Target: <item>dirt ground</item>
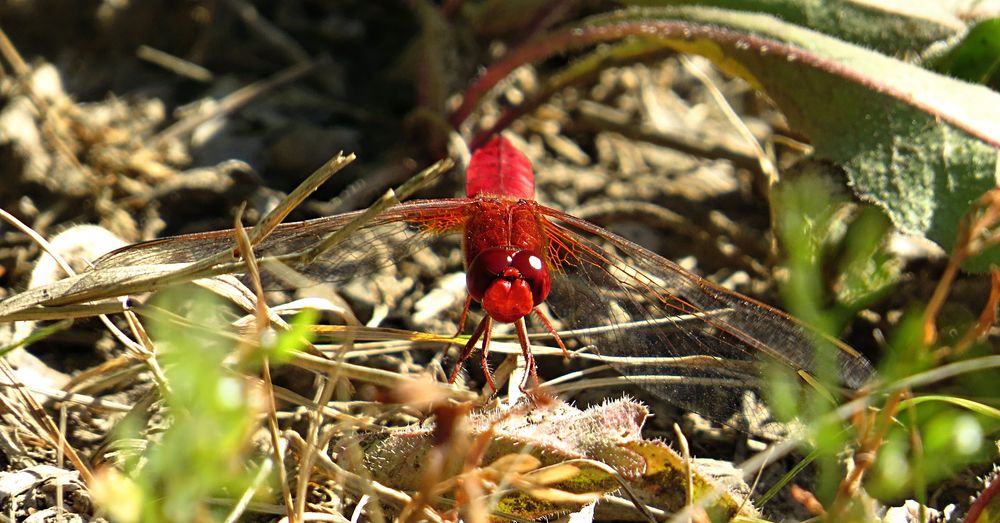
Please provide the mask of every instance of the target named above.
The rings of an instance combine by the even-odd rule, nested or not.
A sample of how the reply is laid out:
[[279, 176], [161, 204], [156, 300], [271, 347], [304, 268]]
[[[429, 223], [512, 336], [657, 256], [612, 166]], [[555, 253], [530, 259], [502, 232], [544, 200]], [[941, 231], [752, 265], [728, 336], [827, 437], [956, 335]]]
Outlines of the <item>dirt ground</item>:
[[[430, 62], [418, 44], [432, 21], [423, 2], [311, 1], [258, 2], [255, 16], [242, 0], [171, 2], [0, 0], [0, 27], [7, 37], [0, 83], [0, 205], [47, 239], [76, 224], [97, 224], [127, 243], [177, 234], [229, 228], [238, 207], [245, 202], [244, 223], [253, 224], [285, 194], [338, 151], [355, 153], [359, 159], [321, 188], [288, 219], [301, 220], [363, 208], [441, 155], [449, 145], [440, 111], [452, 108], [479, 68], [502, 52], [503, 44], [488, 37], [488, 29], [455, 32]], [[654, 62], [606, 69], [599, 77], [557, 93], [549, 102], [511, 125], [508, 135], [534, 162], [540, 202], [597, 223], [715, 282], [768, 303], [779, 304], [773, 271], [779, 259], [769, 227], [768, 182], [747, 146], [710, 94], [717, 88], [760, 142], [786, 130], [780, 115], [743, 83], [725, 78], [701, 61], [668, 56]], [[449, 240], [405, 263], [400, 276], [351, 284], [336, 291], [362, 324], [445, 333], [456, 331], [463, 290], [451, 291], [437, 315], [414, 312], [421, 300], [463, 270], [458, 242]], [[690, 438], [693, 455], [738, 462], [761, 447], [753, 438], [723, 426], [711, 426], [633, 388], [629, 392], [650, 405], [655, 414], [645, 429], [648, 436], [674, 440], [672, 422], [678, 419]], [[95, 320], [86, 320], [32, 348], [57, 382], [120, 356], [122, 350]], [[906, 294], [926, 297], [942, 262], [926, 256], [913, 262], [903, 291], [881, 309], [856, 320], [846, 337], [873, 360], [879, 358], [876, 331], [887, 327], [887, 311], [906, 302]], [[0, 292], [9, 295], [26, 286], [40, 249], [26, 235], [0, 225]], [[480, 129], [539, 87], [539, 78], [562, 62], [516, 70], [496, 99], [485, 104], [475, 122]], [[76, 406], [71, 411], [69, 440], [91, 459], [98, 457], [115, 415]], [[975, 484], [970, 470], [938, 488], [934, 506], [966, 502]], [[139, 401], [151, 386], [148, 376], [108, 388], [100, 397], [128, 404]], [[39, 444], [30, 456], [2, 455], [0, 464], [6, 472], [54, 462], [54, 451]], [[463, 171], [455, 169], [415, 198], [464, 196]], [[807, 518], [802, 507], [783, 498], [764, 509], [775, 518]], [[580, 405], [599, 404], [611, 393], [602, 389], [573, 398]], [[440, 364], [441, 355], [423, 351], [412, 356], [417, 365]], [[543, 378], [563, 371], [561, 361], [541, 361]], [[74, 510], [86, 521], [94, 509], [81, 500]], [[108, 237], [88, 247], [109, 250], [120, 244]], [[767, 485], [783, 473], [780, 465], [761, 480]], [[690, 72], [692, 67], [707, 70], [709, 84]], [[46, 497], [39, 493], [34, 510], [46, 508]]]

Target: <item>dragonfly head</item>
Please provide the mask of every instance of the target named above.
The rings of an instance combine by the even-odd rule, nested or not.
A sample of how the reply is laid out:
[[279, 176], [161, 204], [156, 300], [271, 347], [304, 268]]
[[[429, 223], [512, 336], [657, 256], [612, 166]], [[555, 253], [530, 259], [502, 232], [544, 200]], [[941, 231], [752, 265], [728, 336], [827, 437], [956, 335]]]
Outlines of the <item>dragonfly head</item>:
[[511, 323], [525, 316], [546, 299], [551, 288], [551, 280], [549, 272], [542, 258], [531, 250], [519, 249], [512, 247], [492, 247], [482, 251], [474, 258], [467, 271], [467, 285], [470, 295], [477, 301], [482, 303], [484, 309], [494, 320], [505, 323]]

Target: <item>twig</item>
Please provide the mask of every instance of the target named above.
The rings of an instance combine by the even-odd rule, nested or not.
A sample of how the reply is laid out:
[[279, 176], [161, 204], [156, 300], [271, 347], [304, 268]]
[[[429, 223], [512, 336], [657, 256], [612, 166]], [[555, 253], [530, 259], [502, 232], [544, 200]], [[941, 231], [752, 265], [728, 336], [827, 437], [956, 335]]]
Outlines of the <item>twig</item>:
[[92, 485], [94, 481], [94, 476], [87, 463], [82, 460], [76, 452], [65, 440], [60, 438], [58, 426], [37, 402], [22, 383], [17, 380], [13, 370], [5, 358], [0, 358], [0, 371], [7, 380], [14, 385], [15, 390], [23, 403], [29, 410], [35, 420], [46, 433], [50, 444], [63, 451], [87, 485]]
[[684, 68], [704, 85], [725, 116], [748, 145], [750, 145], [753, 149], [761, 171], [765, 174], [770, 185], [776, 183], [778, 179], [778, 172], [776, 167], [756, 138], [726, 99], [719, 88], [709, 76], [692, 62], [688, 56], [680, 55], [680, 62]]
[[297, 207], [310, 195], [335, 174], [355, 160], [356, 156], [352, 153], [345, 156], [341, 151], [302, 182], [286, 197], [276, 206], [262, 218], [255, 228], [250, 239], [251, 245], [256, 245], [261, 241], [280, 223], [284, 220], [291, 211]]
[[[283, 469], [284, 467], [280, 465], [283, 461], [286, 447], [283, 441], [279, 440], [281, 444], [275, 451], [275, 455], [262, 463], [257, 473], [251, 483], [224, 520], [224, 523], [235, 523], [245, 511], [256, 493], [268, 478], [275, 462]], [[280, 479], [284, 484], [284, 476]], [[288, 490], [286, 486], [283, 490]]]
[[[375, 491], [381, 498], [389, 500], [401, 508], [412, 501], [411, 497], [400, 491], [388, 487], [376, 481], [364, 478], [344, 469], [338, 465], [328, 456], [324, 453], [316, 453], [316, 459], [313, 465], [320, 468], [327, 476], [338, 479], [348, 488], [359, 493], [369, 490]], [[302, 452], [306, 444], [305, 440], [295, 432], [287, 432], [288, 441]], [[438, 523], [442, 521], [438, 515], [429, 510], [425, 510], [422, 515], [429, 521]]]
[[995, 266], [991, 266], [991, 284], [989, 297], [981, 312], [976, 324], [969, 328], [960, 340], [954, 344], [950, 351], [942, 350], [938, 352], [941, 357], [964, 353], [974, 342], [983, 340], [988, 335], [990, 330], [997, 322], [1000, 311], [1000, 270]]
[[[65, 403], [59, 406], [59, 415], [58, 434], [59, 438], [56, 455], [56, 466], [62, 469], [64, 462], [64, 447], [68, 445], [66, 440], [67, 420], [67, 411]], [[56, 486], [56, 499], [57, 521], [61, 521], [64, 516], [63, 493], [63, 481], [58, 480]]]
[[591, 129], [598, 129], [617, 133], [627, 138], [669, 148], [703, 158], [728, 160], [738, 167], [744, 168], [754, 172], [760, 171], [761, 167], [758, 157], [743, 149], [738, 149], [720, 141], [708, 141], [694, 137], [687, 133], [673, 133], [657, 129], [647, 123], [634, 123], [628, 114], [620, 110], [588, 100], [581, 100], [578, 105], [578, 118], [575, 123]]
[[[738, 514], [742, 513], [745, 506], [750, 500], [751, 496], [756, 489], [763, 475], [764, 468], [763, 466], [758, 469], [756, 474], [747, 494], [743, 499], [741, 503], [736, 512]], [[773, 448], [769, 447], [767, 452], [772, 452]]]
[[[283, 446], [278, 425], [274, 389], [270, 371], [269, 358], [267, 354], [262, 354], [262, 368], [264, 392], [267, 398], [267, 424], [271, 439], [273, 458], [278, 467], [282, 495], [288, 518], [292, 523], [300, 521], [296, 516], [287, 479], [287, 472], [284, 466], [281, 450]], [[234, 233], [240, 252], [244, 253], [243, 258], [254, 289], [256, 305], [256, 340], [260, 340], [263, 333], [270, 329], [269, 316], [256, 258], [254, 254], [250, 238], [243, 227], [241, 221], [244, 204], [234, 216]]]
[[310, 73], [327, 62], [323, 59], [298, 63], [267, 79], [252, 83], [237, 90], [221, 99], [213, 111], [196, 114], [175, 123], [162, 131], [150, 140], [151, 147], [156, 148], [169, 141], [192, 131], [204, 123], [231, 113], [243, 107], [255, 99], [289, 83], [293, 82]]
[[363, 212], [354, 220], [339, 230], [325, 238], [311, 249], [304, 254], [302, 261], [308, 263], [325, 253], [331, 248], [351, 235], [366, 223], [385, 210], [427, 185], [439, 175], [449, 170], [453, 165], [452, 160], [446, 158], [437, 162], [430, 167], [412, 177], [397, 188], [388, 190], [378, 201]]
[[0, 52], [12, 67], [15, 73], [19, 76], [25, 76], [31, 72], [29, 67], [1, 27], [0, 28]]
[[54, 401], [64, 403], [73, 403], [85, 406], [96, 411], [117, 412], [128, 412], [132, 407], [124, 404], [101, 398], [96, 398], [92, 395], [88, 395], [68, 392], [63, 390], [53, 389], [37, 386], [29, 386], [21, 384], [16, 384], [0, 381], [0, 387], [12, 387], [23, 386], [27, 388], [31, 393], [51, 398]]
[[0, 317], [0, 322], [27, 321], [43, 321], [84, 318], [100, 315], [122, 313], [130, 307], [128, 300], [113, 299], [102, 301], [51, 307], [45, 307], [39, 306], [25, 309]]
[[[99, 315], [100, 320], [116, 339], [118, 339], [133, 356], [147, 365], [160, 386], [166, 387], [167, 383], [162, 371], [159, 367], [152, 350], [152, 345], [148, 338], [140, 336], [145, 331], [137, 326], [137, 319], [129, 310], [124, 310], [125, 316], [134, 332], [143, 343], [137, 343], [130, 338], [113, 323], [108, 316], [103, 314]], [[71, 277], [76, 275], [72, 268], [52, 246], [47, 240], [14, 216], [0, 208], [0, 217], [13, 225], [39, 244], [46, 253], [53, 258], [63, 271]], [[127, 299], [121, 299], [122, 306], [127, 309]]]
[[[312, 467], [316, 458], [320, 454], [316, 445], [318, 439], [320, 426], [323, 418], [317, 410], [309, 410], [309, 423], [306, 435], [306, 445], [302, 448], [300, 459], [301, 464], [300, 473], [296, 485], [296, 496], [294, 502], [294, 517], [299, 520], [303, 517], [305, 506], [306, 492], [311, 474]], [[340, 379], [342, 366], [336, 364], [328, 369], [316, 402], [319, 405], [326, 405], [331, 399], [337, 383]], [[350, 346], [353, 340], [347, 339], [333, 362], [342, 364], [343, 356], [346, 348]]]
[[976, 200], [961, 220], [953, 252], [924, 312], [924, 346], [929, 346], [937, 342], [936, 318], [941, 309], [962, 264], [970, 257], [981, 252], [985, 248], [1000, 242], [1000, 232], [991, 230], [1000, 220], [1000, 189], [995, 188], [986, 192]]
[[[303, 254], [302, 261], [308, 263], [351, 235], [363, 225], [385, 210], [425, 185], [429, 180], [450, 168], [453, 163], [446, 158], [410, 179], [394, 191], [390, 189], [382, 198], [342, 228], [330, 235]], [[320, 399], [316, 402], [321, 405], [329, 401], [332, 396], [334, 387], [341, 375], [343, 359], [346, 350], [351, 344], [353, 340], [349, 338], [344, 341], [342, 348], [334, 359], [334, 366], [328, 369], [328, 374], [320, 393]], [[314, 454], [312, 447], [318, 434], [318, 427], [321, 417], [311, 411], [307, 436], [308, 445], [302, 457], [304, 471], [310, 470]], [[300, 517], [304, 511], [305, 494], [308, 478], [307, 471], [299, 477], [296, 491], [295, 514]]]
[[282, 53], [294, 63], [303, 63], [310, 61], [310, 56], [297, 42], [260, 14], [258, 10], [251, 4], [243, 0], [224, 0], [251, 29], [255, 31]]
[[201, 66], [147, 45], [140, 45], [136, 52], [138, 57], [157, 65], [178, 75], [202, 82], [210, 82], [213, 78], [212, 72]]
[[886, 434], [894, 421], [894, 417], [900, 402], [904, 397], [909, 395], [908, 389], [899, 389], [892, 394], [879, 414], [879, 422], [875, 429], [864, 435], [860, 445], [854, 456], [854, 467], [846, 477], [839, 484], [836, 496], [829, 510], [830, 521], [838, 521], [841, 515], [847, 510], [854, 495], [857, 491], [866, 472], [874, 463], [877, 452], [884, 442]]
[[691, 462], [690, 452], [688, 442], [679, 425], [674, 422], [673, 428], [680, 447], [685, 469], [685, 510], [690, 513], [694, 506], [694, 484]]
[[156, 353], [155, 348], [145, 329], [134, 312], [126, 310], [124, 315], [132, 332], [141, 343], [142, 351], [137, 352], [139, 361], [141, 361], [151, 370], [154, 380], [161, 389], [168, 392], [171, 386], [159, 365], [155, 355]]

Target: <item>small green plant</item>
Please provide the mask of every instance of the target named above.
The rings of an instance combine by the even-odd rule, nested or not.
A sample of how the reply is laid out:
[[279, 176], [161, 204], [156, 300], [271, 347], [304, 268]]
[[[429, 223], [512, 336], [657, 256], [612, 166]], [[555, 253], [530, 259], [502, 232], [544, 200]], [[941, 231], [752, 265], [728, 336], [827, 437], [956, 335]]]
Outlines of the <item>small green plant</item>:
[[155, 319], [150, 326], [151, 335], [166, 381], [160, 385], [166, 427], [159, 433], [143, 432], [142, 427], [126, 426], [119, 431], [119, 438], [142, 437], [148, 439], [146, 451], [126, 461], [125, 468], [129, 478], [105, 473], [103, 488], [117, 499], [108, 499], [102, 506], [119, 508], [110, 513], [112, 520], [124, 522], [220, 521], [231, 508], [225, 504], [211, 503], [212, 498], [237, 499], [249, 488], [261, 465], [252, 445], [252, 436], [261, 426], [262, 413], [266, 408], [265, 391], [256, 385], [257, 380], [240, 372], [257, 372], [264, 353], [277, 362], [286, 361], [292, 352], [299, 349], [315, 314], [302, 314], [294, 320], [292, 329], [275, 337], [269, 348], [246, 355], [257, 346], [243, 342], [225, 320], [223, 312], [230, 309], [208, 292], [176, 289], [157, 296], [156, 307], [176, 314]]
[[[248, 486], [253, 473], [249, 465], [250, 437], [257, 426], [253, 415], [260, 409], [246, 379], [227, 370], [226, 359], [233, 353], [234, 341], [219, 312], [226, 308], [208, 293], [196, 292], [193, 296], [178, 290], [165, 293], [156, 301], [158, 306], [169, 311], [182, 311], [181, 316], [190, 323], [186, 327], [165, 319], [154, 320], [149, 328], [167, 381], [162, 385], [163, 407], [168, 419], [166, 428], [158, 436], [152, 436], [145, 453], [129, 461], [126, 468], [138, 488], [133, 491], [139, 495], [138, 513], [123, 516], [130, 521], [210, 521], [219, 519], [222, 507], [211, 507], [206, 500], [212, 496], [236, 496]], [[122, 435], [139, 436], [139, 427], [126, 427]]]
[[885, 251], [889, 222], [881, 212], [873, 207], [853, 204], [830, 178], [826, 163], [803, 162], [775, 187], [772, 198], [777, 233], [783, 248], [787, 278], [782, 287], [782, 294], [789, 311], [828, 337], [818, 336], [816, 342], [822, 349], [815, 352], [820, 359], [815, 365], [817, 388], [805, 397], [793, 397], [783, 384], [796, 382], [797, 376], [785, 375], [772, 380], [772, 403], [783, 416], [798, 418], [807, 424], [814, 451], [809, 455], [816, 460], [817, 470], [816, 496], [825, 507], [835, 500], [845, 470], [837, 455], [856, 437], [833, 412], [840, 404], [829, 386], [836, 383], [838, 367], [836, 339], [840, 337], [845, 326], [862, 308], [887, 292], [898, 278], [902, 266]]
[[[948, 377], [941, 369], [949, 357], [959, 355], [953, 348], [971, 338], [968, 333], [982, 328], [972, 314], [953, 313], [944, 318], [928, 318], [922, 306], [915, 304], [906, 309], [890, 333], [880, 368], [880, 388], [871, 391], [881, 411], [855, 415], [852, 431], [829, 414], [838, 406], [821, 392], [806, 399], [790, 397], [777, 386], [772, 391], [773, 403], [785, 415], [794, 415], [807, 421], [815, 450], [810, 456], [817, 461], [818, 482], [814, 495], [828, 511], [846, 517], [859, 507], [847, 498], [863, 483], [870, 493], [883, 500], [913, 498], [926, 505], [928, 486], [953, 476], [971, 464], [987, 462], [994, 452], [985, 436], [1000, 429], [1000, 415], [989, 383], [995, 384], [996, 371], [988, 366], [956, 372], [943, 388], [937, 383]], [[774, 190], [776, 228], [786, 254], [787, 280], [782, 290], [790, 311], [835, 338], [858, 312], [893, 288], [900, 274], [901, 265], [886, 252], [890, 222], [874, 207], [850, 203], [834, 184], [814, 171], [787, 178]], [[856, 455], [872, 454], [856, 460], [849, 475], [837, 453], [855, 438]], [[990, 349], [981, 341], [962, 351], [961, 359], [979, 357]], [[837, 369], [832, 359], [818, 366], [820, 384], [829, 383], [829, 369]], [[928, 325], [936, 323], [941, 333], [933, 340], [927, 339]], [[906, 384], [916, 382], [936, 385], [924, 391]], [[839, 520], [828, 512], [829, 521]], [[837, 351], [817, 351], [831, 355]], [[883, 401], [881, 390], [889, 394]]]

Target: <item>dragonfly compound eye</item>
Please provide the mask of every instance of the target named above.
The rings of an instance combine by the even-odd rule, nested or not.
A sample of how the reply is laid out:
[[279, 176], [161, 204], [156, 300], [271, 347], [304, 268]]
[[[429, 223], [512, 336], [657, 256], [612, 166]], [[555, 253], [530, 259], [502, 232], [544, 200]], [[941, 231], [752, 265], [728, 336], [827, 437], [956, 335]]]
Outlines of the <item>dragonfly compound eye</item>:
[[470, 294], [476, 301], [481, 302], [489, 286], [496, 280], [502, 277], [505, 269], [511, 266], [512, 256], [516, 251], [510, 248], [494, 247], [481, 251], [473, 260], [467, 270], [467, 286]]
[[551, 289], [551, 279], [549, 271], [541, 257], [529, 250], [521, 250], [513, 254], [511, 265], [520, 272], [521, 277], [529, 284], [532, 294], [533, 300], [535, 305], [542, 303], [547, 297]]
[[518, 250], [508, 247], [494, 247], [483, 250], [475, 257], [467, 271], [467, 285], [471, 296], [482, 304], [487, 313], [496, 321], [507, 323], [513, 322], [530, 313], [533, 308], [547, 297], [551, 286], [551, 280], [543, 261], [539, 256], [528, 250]]

